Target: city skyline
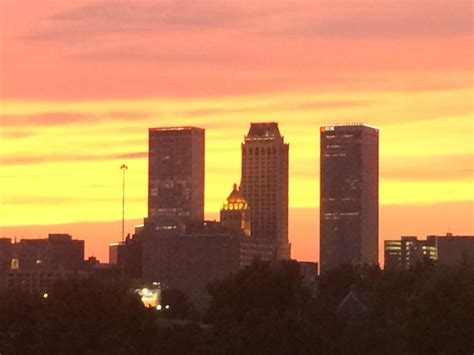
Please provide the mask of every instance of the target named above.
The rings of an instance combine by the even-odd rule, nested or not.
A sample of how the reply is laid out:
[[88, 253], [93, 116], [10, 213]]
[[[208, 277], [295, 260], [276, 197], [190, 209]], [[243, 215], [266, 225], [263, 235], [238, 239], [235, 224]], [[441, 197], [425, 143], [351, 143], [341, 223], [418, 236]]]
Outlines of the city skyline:
[[147, 212], [147, 127], [189, 125], [202, 127], [208, 131], [206, 150], [206, 190], [205, 211], [208, 219], [216, 219], [230, 187], [240, 176], [240, 144], [250, 122], [277, 121], [290, 146], [289, 235], [294, 257], [303, 260], [318, 260], [319, 127], [328, 124], [364, 122], [376, 125], [382, 132], [380, 155], [380, 249], [383, 240], [407, 234], [428, 235], [445, 231], [473, 235], [473, 155], [472, 90], [471, 2], [461, 1], [450, 4], [448, 12], [443, 2], [387, 1], [381, 4], [366, 1], [332, 2], [301, 0], [289, 4], [267, 1], [257, 4], [208, 2], [196, 5], [152, 2], [78, 1], [1, 1], [0, 5], [0, 140], [0, 186], [0, 236], [35, 237], [62, 231], [86, 240], [86, 252], [107, 261], [107, 245], [120, 237], [122, 175], [118, 167], [125, 162], [129, 168], [127, 172], [126, 230], [131, 233]]
[[[99, 221], [97, 224], [93, 222], [80, 222], [76, 224], [70, 224], [58, 225], [54, 223], [41, 226], [22, 227], [22, 229], [35, 231], [40, 230], [41, 235], [48, 234], [52, 232], [58, 233], [63, 232], [74, 234], [79, 230], [79, 236], [83, 236], [92, 233], [96, 235], [100, 233], [107, 235], [107, 239], [103, 239], [99, 241], [85, 237], [85, 240], [92, 244], [87, 250], [88, 255], [99, 256], [103, 261], [107, 261], [107, 251], [108, 245], [104, 243], [116, 242], [116, 234], [110, 232], [118, 228], [118, 220], [115, 222], [106, 222], [102, 225]], [[320, 261], [319, 254], [320, 238], [315, 238], [311, 241], [313, 245], [313, 249], [306, 252], [302, 258], [298, 251], [291, 257], [301, 260], [313, 260]], [[127, 217], [126, 224], [127, 226], [126, 233], [132, 233], [135, 226], [143, 223], [143, 218], [132, 220]], [[319, 219], [317, 224], [314, 223], [316, 217], [311, 213], [317, 213], [318, 209], [303, 209], [307, 215], [307, 219], [313, 220], [313, 225], [319, 230]], [[214, 220], [219, 220], [219, 215], [218, 211], [208, 211], [206, 208], [205, 219]], [[383, 241], [391, 238], [379, 238], [379, 262], [383, 265]], [[179, 127], [162, 127], [160, 128], [150, 128], [145, 131], [152, 132], [158, 130], [168, 131], [178, 129], [183, 129]], [[22, 235], [21, 237], [32, 238], [38, 237], [38, 234]], [[3, 228], [6, 230], [16, 230], [16, 226]], [[308, 231], [312, 237], [315, 235], [314, 230]], [[105, 228], [102, 230], [94, 230], [98, 226]], [[344, 126], [347, 124], [338, 123], [334, 125]], [[352, 123], [348, 126], [358, 125], [361, 123]], [[453, 226], [449, 225], [446, 229], [450, 230]], [[290, 238], [290, 243], [295, 240]], [[185, 126], [184, 128], [192, 128], [192, 127]], [[10, 237], [13, 235], [3, 235]], [[403, 227], [399, 230], [404, 231]], [[322, 126], [321, 129], [328, 126]], [[201, 128], [193, 128], [199, 130]], [[435, 230], [434, 226], [431, 230]], [[101, 248], [105, 249], [101, 252]], [[95, 252], [99, 249], [99, 253]], [[291, 175], [289, 180], [291, 181]]]

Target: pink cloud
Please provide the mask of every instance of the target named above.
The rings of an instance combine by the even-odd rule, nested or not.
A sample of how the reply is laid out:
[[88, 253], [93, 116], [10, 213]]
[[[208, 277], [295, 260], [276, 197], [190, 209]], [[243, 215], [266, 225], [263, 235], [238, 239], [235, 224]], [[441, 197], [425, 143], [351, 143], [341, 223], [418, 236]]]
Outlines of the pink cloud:
[[[300, 0], [284, 3], [266, 0], [258, 3], [210, 1], [201, 2], [109, 1], [93, 1], [43, 2], [41, 7], [33, 0], [25, 0], [21, 6], [16, 3], [0, 3], [0, 13], [9, 13], [2, 16], [0, 83], [0, 96], [6, 98], [53, 99], [85, 99], [204, 96], [262, 93], [283, 91], [322, 90], [335, 86], [368, 89], [397, 85], [405, 88], [439, 85], [436, 81], [421, 82], [412, 74], [453, 73], [466, 78], [463, 72], [472, 71], [472, 60], [470, 2], [456, 1], [446, 6], [442, 1], [318, 1]], [[450, 85], [470, 86], [470, 81], [466, 79], [461, 83], [452, 81]], [[25, 15], [25, 5], [30, 11]]]

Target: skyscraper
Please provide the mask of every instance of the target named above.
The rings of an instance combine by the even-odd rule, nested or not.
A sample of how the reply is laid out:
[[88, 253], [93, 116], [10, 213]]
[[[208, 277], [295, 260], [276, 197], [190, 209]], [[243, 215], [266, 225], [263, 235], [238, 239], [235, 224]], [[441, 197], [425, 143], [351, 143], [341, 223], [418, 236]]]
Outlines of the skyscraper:
[[148, 195], [148, 221], [166, 228], [172, 228], [178, 224], [182, 225], [191, 222], [204, 220], [204, 177], [205, 133], [204, 129], [192, 127], [178, 127], [174, 128], [149, 128], [149, 172]]
[[277, 122], [270, 123], [252, 123], [249, 131], [242, 146], [242, 168], [241, 191], [250, 208], [251, 216], [252, 234], [253, 238], [265, 238], [271, 240], [274, 244], [274, 259], [290, 259], [290, 245], [288, 241], [288, 166], [289, 145], [284, 142], [284, 138], [280, 133]]
[[342, 125], [321, 127], [320, 134], [321, 153], [320, 160], [320, 256], [321, 272], [325, 272], [346, 263], [357, 264], [361, 263], [376, 264], [378, 260], [378, 161], [379, 133], [378, 129], [359, 124]]

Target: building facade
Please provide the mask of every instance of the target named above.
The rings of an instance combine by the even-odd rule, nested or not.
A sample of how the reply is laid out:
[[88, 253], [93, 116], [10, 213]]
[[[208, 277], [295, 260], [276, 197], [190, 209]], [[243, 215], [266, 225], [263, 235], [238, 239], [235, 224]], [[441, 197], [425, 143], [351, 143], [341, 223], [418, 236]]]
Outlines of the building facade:
[[360, 124], [342, 125], [321, 127], [320, 134], [320, 264], [321, 272], [325, 272], [346, 263], [359, 264], [378, 264], [378, 203], [379, 155], [379, 129]]
[[474, 264], [474, 236], [457, 236], [450, 233], [444, 236], [429, 235], [423, 240], [419, 240], [415, 235], [410, 237], [402, 236], [400, 240], [388, 240], [384, 242], [385, 270], [393, 270], [408, 269], [425, 260], [435, 261], [438, 265], [453, 266], [463, 263], [467, 263]]
[[242, 145], [242, 161], [241, 192], [250, 207], [252, 232], [253, 237], [261, 239], [269, 239], [274, 245], [274, 259], [290, 259], [291, 248], [288, 238], [288, 189], [289, 145], [285, 143], [284, 138], [281, 134], [277, 122], [269, 123], [252, 123]]
[[448, 233], [444, 236], [427, 236], [427, 240], [433, 240], [433, 242], [437, 248], [437, 263], [441, 265], [453, 266], [463, 263], [468, 263], [474, 266], [474, 236], [467, 236], [453, 235], [452, 233]]
[[384, 243], [384, 256], [385, 264], [384, 268], [387, 270], [393, 270], [408, 269], [414, 267], [417, 263], [421, 263], [427, 260], [437, 260], [437, 251], [436, 242], [434, 239], [418, 240], [416, 236], [402, 236], [400, 240], [386, 240]]
[[236, 183], [235, 185], [234, 183], [233, 190], [228, 197], [226, 202], [223, 206], [220, 212], [220, 220], [223, 226], [227, 227], [232, 229], [243, 230], [246, 236], [251, 236], [251, 218], [249, 205], [238, 188]]
[[205, 130], [193, 127], [177, 127], [175, 128], [149, 128], [149, 169], [148, 192], [148, 216], [147, 221], [154, 224], [159, 228], [174, 228], [192, 221], [203, 221], [204, 215], [205, 139]]
[[196, 305], [204, 305], [208, 300], [207, 286], [213, 281], [239, 270], [239, 242], [243, 232], [225, 228], [218, 222], [210, 222], [206, 221], [202, 223], [195, 223], [188, 225], [184, 233], [177, 235], [171, 232], [153, 229], [145, 230], [144, 256], [143, 260], [144, 279], [149, 282], [158, 282], [166, 289], [179, 289], [185, 292]]
[[84, 261], [84, 240], [74, 240], [69, 234], [49, 234], [47, 239], [23, 239], [19, 242], [13, 245], [13, 253], [12, 257], [18, 259], [20, 269], [31, 269], [40, 268], [59, 269], [72, 270], [82, 268]]

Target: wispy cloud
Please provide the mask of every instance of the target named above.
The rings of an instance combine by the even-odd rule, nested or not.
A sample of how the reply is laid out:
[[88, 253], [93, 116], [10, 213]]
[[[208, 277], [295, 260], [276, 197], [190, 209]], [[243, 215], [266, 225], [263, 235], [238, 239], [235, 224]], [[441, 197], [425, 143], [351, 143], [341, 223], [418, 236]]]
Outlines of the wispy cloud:
[[376, 2], [367, 0], [321, 1], [298, 0], [291, 6], [272, 1], [264, 1], [254, 4], [234, 2], [177, 0], [173, 1], [103, 1], [65, 10], [50, 16], [38, 27], [23, 35], [25, 40], [70, 41], [102, 40], [118, 34], [123, 37], [162, 34], [181, 32], [231, 30], [233, 35], [266, 36], [274, 36], [285, 35], [307, 37], [362, 37], [366, 38], [379, 37], [397, 37], [467, 35], [472, 34], [472, 5], [471, 1], [457, 0], [449, 3], [439, 0], [418, 1], [414, 0], [399, 1], [387, 0]]
[[149, 113], [139, 112], [129, 112], [113, 111], [115, 112], [95, 113], [65, 112], [48, 112], [29, 115], [16, 115], [0, 114], [0, 125], [4, 127], [13, 127], [18, 126], [25, 127], [25, 125], [38, 125], [45, 126], [66, 125], [82, 123], [89, 123], [110, 120], [125, 121], [130, 120], [149, 119]]
[[29, 32], [22, 37], [27, 40], [42, 40], [59, 41], [97, 39], [112, 35], [118, 34], [126, 36], [139, 34], [162, 33], [179, 30], [189, 30], [212, 29], [230, 26], [238, 17], [238, 8], [230, 2], [212, 1], [194, 1], [183, 0], [179, 1], [119, 1], [99, 2], [67, 10], [50, 16], [43, 27]]
[[449, 2], [438, 0], [419, 1], [411, 0], [399, 1], [395, 0], [373, 1], [364, 0], [348, 1], [324, 1], [315, 3], [316, 11], [299, 15], [298, 20], [288, 24], [278, 31], [278, 33], [296, 36], [309, 36], [351, 38], [377, 38], [398, 37], [402, 38], [465, 35], [470, 35], [473, 29], [472, 20], [472, 1], [457, 0]]
[[91, 161], [97, 161], [133, 159], [143, 159], [148, 156], [148, 152], [131, 152], [129, 153], [105, 154], [70, 154], [66, 155], [60, 154], [53, 154], [55, 155], [47, 154], [37, 155], [33, 154], [29, 155], [13, 155], [9, 156], [5, 155], [0, 157], [0, 163], [5, 166], [12, 165], [26, 165], [50, 163], [82, 162]]

